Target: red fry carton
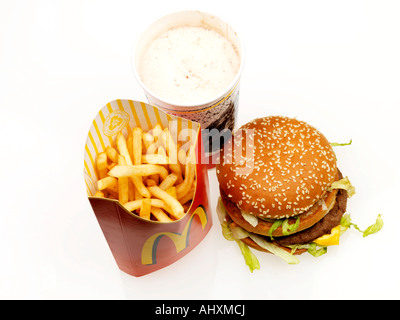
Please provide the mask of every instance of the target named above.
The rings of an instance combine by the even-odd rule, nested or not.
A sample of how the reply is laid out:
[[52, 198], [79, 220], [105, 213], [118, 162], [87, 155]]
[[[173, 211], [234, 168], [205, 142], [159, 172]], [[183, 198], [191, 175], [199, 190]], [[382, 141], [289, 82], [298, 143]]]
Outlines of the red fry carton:
[[[209, 192], [207, 166], [200, 163], [203, 155], [201, 131], [200, 124], [192, 121], [167, 114], [155, 107], [142, 102], [127, 100], [113, 100], [100, 110], [93, 121], [89, 131], [85, 147], [84, 158], [84, 178], [90, 203], [103, 233], [119, 268], [123, 271], [134, 276], [142, 276], [165, 267], [173, 263], [184, 256], [200, 243], [212, 226], [212, 219], [209, 204]], [[126, 137], [133, 127], [141, 127], [144, 132], [151, 130], [158, 122], [164, 128], [168, 128], [178, 145], [183, 146], [194, 145], [196, 150], [196, 183], [193, 201], [182, 218], [171, 222], [162, 222], [145, 219], [127, 210], [118, 200], [96, 197], [98, 174], [96, 167], [96, 156], [110, 146], [115, 147], [115, 138], [120, 131]]]

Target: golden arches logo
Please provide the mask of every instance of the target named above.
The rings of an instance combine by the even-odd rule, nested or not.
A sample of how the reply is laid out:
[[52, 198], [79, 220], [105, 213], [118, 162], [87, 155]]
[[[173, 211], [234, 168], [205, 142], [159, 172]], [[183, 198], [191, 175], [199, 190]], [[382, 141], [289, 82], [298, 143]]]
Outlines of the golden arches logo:
[[194, 216], [197, 215], [200, 219], [201, 224], [203, 231], [208, 220], [204, 207], [200, 205], [193, 213], [189, 219], [182, 233], [168, 232], [163, 232], [155, 234], [148, 238], [144, 244], [142, 250], [141, 258], [142, 264], [147, 265], [151, 265], [156, 263], [156, 256], [158, 243], [162, 237], [166, 236], [170, 238], [173, 242], [175, 246], [177, 254], [184, 249], [189, 245], [189, 237], [190, 231]]

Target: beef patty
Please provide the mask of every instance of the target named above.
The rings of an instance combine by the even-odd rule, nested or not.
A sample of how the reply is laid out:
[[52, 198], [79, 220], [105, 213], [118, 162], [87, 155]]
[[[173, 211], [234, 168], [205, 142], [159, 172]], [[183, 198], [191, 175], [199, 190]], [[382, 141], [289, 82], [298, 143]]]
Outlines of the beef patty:
[[307, 229], [297, 233], [287, 236], [274, 238], [275, 242], [284, 245], [304, 244], [309, 243], [318, 238], [326, 234], [329, 234], [332, 228], [333, 228], [340, 224], [340, 221], [343, 215], [346, 211], [347, 201], [347, 191], [340, 189], [338, 193], [336, 198], [336, 202], [334, 206], [328, 213], [325, 217], [311, 227]]
[[[332, 209], [319, 221], [309, 228], [291, 235], [287, 236], [278, 237], [274, 237], [272, 242], [276, 243], [283, 246], [299, 244], [304, 244], [309, 243], [318, 238], [326, 234], [329, 234], [332, 228], [333, 228], [340, 224], [340, 221], [343, 215], [346, 211], [347, 201], [347, 191], [345, 190], [339, 189], [336, 198], [335, 203]], [[227, 206], [227, 212], [229, 217], [229, 221], [231, 221], [229, 214], [229, 210], [239, 210], [237, 206], [231, 201], [225, 197], [224, 199]], [[271, 241], [270, 237], [264, 236], [267, 240], [267, 241]], [[224, 196], [223, 192], [220, 196]]]

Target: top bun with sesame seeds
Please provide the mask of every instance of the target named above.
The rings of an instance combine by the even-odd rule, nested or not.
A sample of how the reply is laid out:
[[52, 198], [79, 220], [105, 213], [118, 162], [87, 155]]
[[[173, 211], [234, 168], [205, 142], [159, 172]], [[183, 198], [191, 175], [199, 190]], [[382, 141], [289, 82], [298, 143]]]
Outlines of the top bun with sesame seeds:
[[221, 192], [243, 212], [265, 219], [280, 219], [298, 216], [310, 210], [321, 199], [326, 195], [328, 189], [334, 181], [338, 179], [338, 172], [335, 155], [331, 145], [322, 133], [307, 123], [296, 119], [280, 116], [271, 116], [257, 119], [244, 125], [235, 132], [231, 140], [227, 142], [221, 150], [220, 163], [216, 165], [216, 170]]

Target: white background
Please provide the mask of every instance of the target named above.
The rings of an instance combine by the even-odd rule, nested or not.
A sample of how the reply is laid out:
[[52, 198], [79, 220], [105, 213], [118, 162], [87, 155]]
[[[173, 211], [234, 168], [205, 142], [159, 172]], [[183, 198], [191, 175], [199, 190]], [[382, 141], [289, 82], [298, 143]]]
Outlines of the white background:
[[[400, 5], [398, 1], [170, 1], [14, 1], [0, 0], [0, 178], [0, 298], [48, 299], [339, 299], [400, 298], [399, 247], [398, 237], [400, 222], [399, 201], [399, 134], [398, 111], [400, 104]], [[357, 194], [349, 200], [348, 211], [362, 230], [375, 221], [377, 214], [382, 213], [385, 225], [381, 232], [366, 238], [352, 229], [342, 237], [340, 246], [329, 248], [328, 254], [318, 258], [305, 254], [298, 265], [289, 265], [272, 255], [257, 253], [262, 269], [251, 274], [235, 243], [224, 240], [214, 211], [214, 225], [205, 240], [184, 258], [171, 266], [141, 278], [135, 278], [121, 272], [116, 265], [87, 199], [83, 177], [83, 152], [89, 126], [98, 110], [109, 101], [120, 98], [146, 101], [143, 92], [132, 75], [130, 57], [136, 38], [152, 21], [166, 14], [185, 9], [197, 9], [219, 15], [234, 25], [240, 34], [246, 49], [246, 62], [242, 76], [238, 125], [260, 116], [282, 114], [304, 120], [317, 127], [333, 142], [353, 141], [352, 146], [336, 147], [339, 166], [357, 188]], [[218, 190], [214, 169], [209, 174], [212, 208], [216, 205]]]

